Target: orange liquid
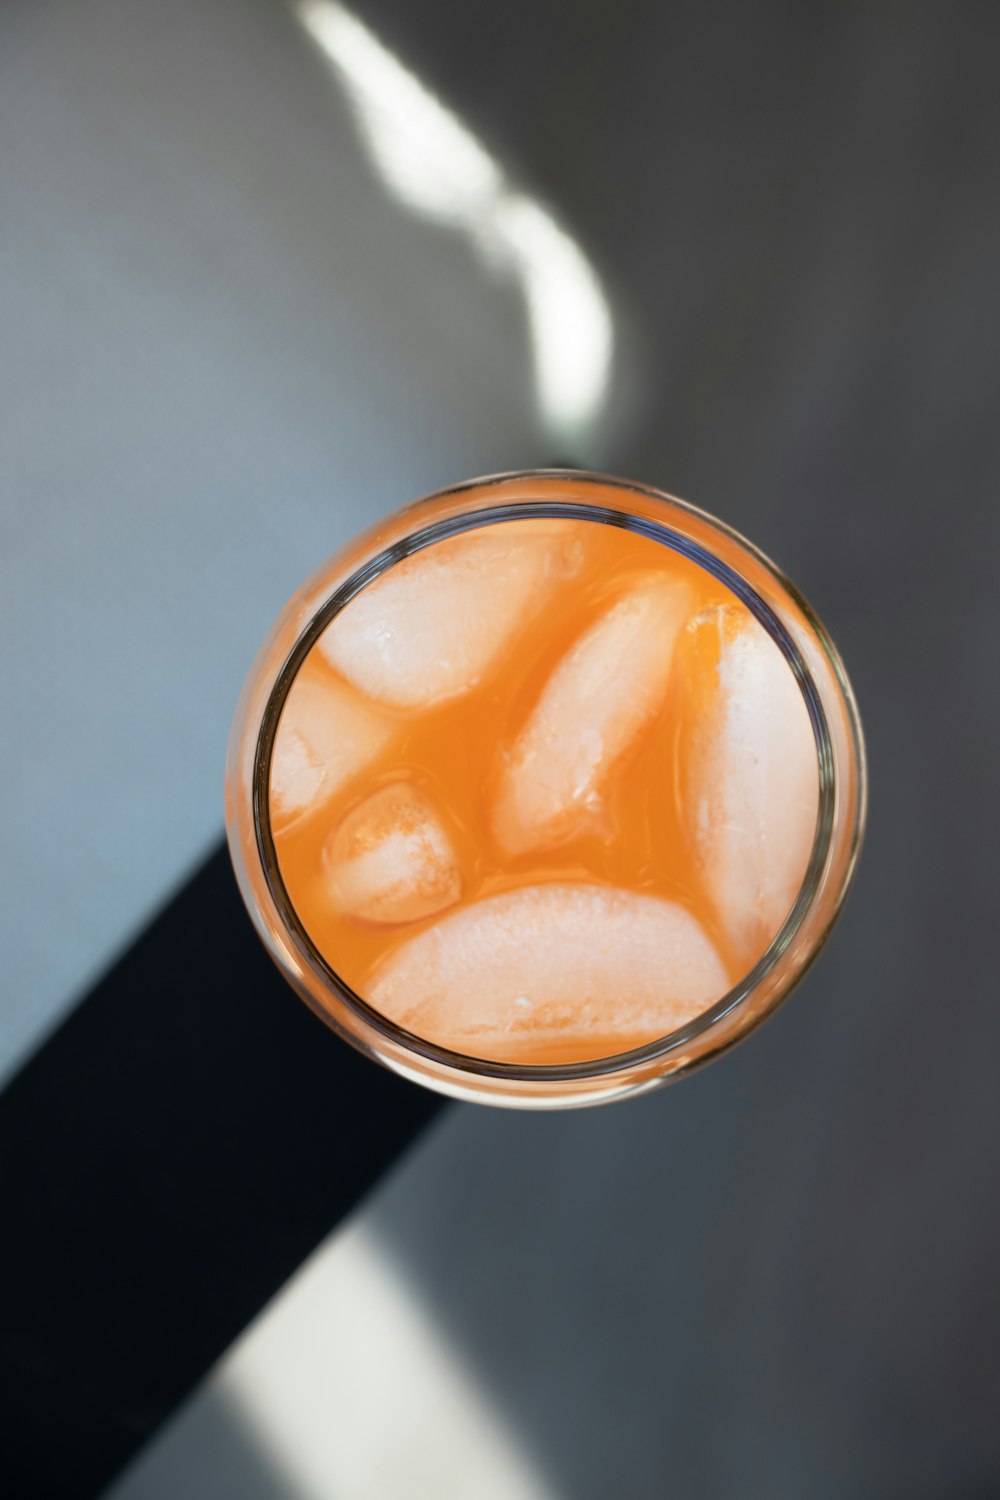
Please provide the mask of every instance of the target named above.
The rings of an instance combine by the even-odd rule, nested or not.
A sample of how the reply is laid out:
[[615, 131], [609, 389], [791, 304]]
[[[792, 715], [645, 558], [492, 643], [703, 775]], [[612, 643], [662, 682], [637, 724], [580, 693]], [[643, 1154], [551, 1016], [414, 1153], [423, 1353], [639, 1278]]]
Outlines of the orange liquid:
[[[695, 722], [709, 712], [716, 667], [711, 639], [678, 643], [663, 704], [614, 763], [601, 783], [600, 805], [554, 846], [513, 855], [500, 847], [491, 815], [507, 754], [557, 668], [583, 636], [637, 582], [655, 572], [683, 582], [690, 592], [690, 618], [724, 606], [748, 613], [727, 589], [703, 569], [659, 543], [612, 526], [573, 520], [581, 545], [573, 578], [553, 582], [479, 682], [467, 692], [426, 708], [375, 707], [385, 736], [367, 763], [324, 800], [283, 827], [273, 826], [279, 868], [292, 904], [319, 952], [351, 988], [366, 998], [377, 970], [399, 949], [452, 913], [497, 893], [554, 882], [585, 882], [675, 902], [696, 918], [734, 983], [759, 954], [735, 941], [705, 883], [681, 809], [684, 746]], [[387, 925], [344, 913], [331, 893], [326, 851], [337, 827], [377, 789], [405, 781], [427, 795], [451, 843], [461, 875], [461, 896], [447, 911]], [[602, 1056], [651, 1041], [649, 1034], [602, 1033], [599, 1023], [585, 1039], [519, 1036], [485, 1054], [507, 1060], [552, 1063]], [[360, 698], [357, 685], [347, 684], [314, 647], [305, 669], [318, 682]]]

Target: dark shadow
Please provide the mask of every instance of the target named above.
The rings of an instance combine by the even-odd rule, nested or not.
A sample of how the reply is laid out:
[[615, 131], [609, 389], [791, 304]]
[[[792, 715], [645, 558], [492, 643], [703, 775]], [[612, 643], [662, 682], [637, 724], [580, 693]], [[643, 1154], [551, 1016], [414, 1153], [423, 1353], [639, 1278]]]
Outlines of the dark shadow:
[[[251, 1319], [439, 1109], [441, 1101], [377, 1068], [339, 1041], [294, 998], [258, 940], [242, 904], [224, 847], [220, 847], [0, 1095], [0, 1150], [4, 1163], [0, 1208], [6, 1300], [0, 1344], [0, 1404], [5, 1420], [3, 1472], [19, 1498], [89, 1497], [102, 1489], [168, 1418]], [[57, 1412], [59, 1442], [49, 1440]]]

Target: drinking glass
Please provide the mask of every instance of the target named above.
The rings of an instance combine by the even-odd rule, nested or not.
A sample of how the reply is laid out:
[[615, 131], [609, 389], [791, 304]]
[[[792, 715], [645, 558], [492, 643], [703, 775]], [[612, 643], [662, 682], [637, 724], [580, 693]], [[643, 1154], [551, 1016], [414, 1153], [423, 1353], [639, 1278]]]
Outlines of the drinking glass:
[[[420, 1084], [460, 1099], [525, 1108], [556, 1108], [599, 1103], [638, 1094], [680, 1077], [742, 1040], [780, 1005], [819, 953], [844, 901], [862, 842], [867, 781], [862, 734], [854, 698], [836, 648], [802, 595], [762, 553], [732, 529], [694, 506], [641, 484], [592, 473], [546, 470], [499, 475], [458, 484], [393, 513], [331, 557], [295, 594], [273, 627], [245, 683], [232, 730], [227, 769], [227, 824], [231, 856], [243, 898], [263, 943], [293, 989], [338, 1036], [381, 1064]], [[814, 737], [819, 795], [815, 834], [804, 879], [787, 917], [761, 957], [732, 988], [693, 1021], [645, 1045], [614, 1056], [561, 1064], [514, 1064], [456, 1053], [393, 1023], [356, 994], [321, 953], [299, 919], [282, 878], [269, 817], [269, 775], [275, 735], [283, 703], [301, 665], [323, 631], [361, 590], [401, 560], [444, 538], [512, 518], [570, 518], [638, 533], [701, 565], [746, 606], [779, 648], [801, 691]], [[662, 795], [674, 795], [668, 777]]]

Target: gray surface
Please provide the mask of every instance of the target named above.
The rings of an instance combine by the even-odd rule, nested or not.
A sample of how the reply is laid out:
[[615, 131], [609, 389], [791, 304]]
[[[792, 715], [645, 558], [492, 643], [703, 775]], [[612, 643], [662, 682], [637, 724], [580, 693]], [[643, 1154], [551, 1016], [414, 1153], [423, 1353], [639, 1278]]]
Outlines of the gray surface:
[[[604, 463], [666, 486], [723, 515], [772, 552], [814, 601], [846, 655], [868, 730], [872, 766], [872, 822], [857, 887], [832, 944], [791, 1005], [744, 1050], [665, 1095], [558, 1120], [456, 1111], [373, 1203], [370, 1220], [457, 1355], [513, 1427], [560, 1496], [671, 1495], [772, 1500], [995, 1495], [1000, 1490], [1000, 1162], [993, 930], [998, 592], [997, 270], [1000, 238], [995, 77], [1000, 12], [988, 5], [460, 7], [370, 0], [364, 11], [584, 231], [585, 244], [609, 270], [648, 346], [643, 424]], [[369, 270], [347, 247], [362, 226], [336, 211], [309, 149], [273, 160], [279, 117], [323, 131], [296, 65], [284, 71], [281, 26], [263, 7], [241, 12], [276, 71], [249, 105], [220, 89], [208, 115], [144, 86], [129, 95], [130, 132], [153, 110], [154, 136], [190, 144], [156, 192], [187, 194], [198, 172], [231, 151], [246, 174], [243, 244], [280, 225], [281, 253], [248, 276], [248, 305], [296, 324], [314, 353], [310, 376], [293, 379], [265, 336], [258, 370], [238, 317], [212, 335], [227, 354], [212, 400], [232, 381], [251, 394], [210, 409], [187, 482], [198, 492], [225, 431], [230, 493], [251, 493], [258, 525], [279, 493], [301, 492], [320, 513], [323, 479], [341, 460], [323, 382], [338, 368], [318, 281], [287, 272], [300, 223], [326, 205], [312, 253], [334, 244], [360, 300]], [[134, 1495], [256, 1493], [241, 1478], [255, 1438], [227, 1424], [212, 1385], [133, 1476]], [[438, 449], [399, 449], [410, 492], [447, 476], [484, 429], [479, 371], [498, 358], [465, 327], [468, 377], [447, 475]], [[17, 76], [3, 91], [35, 120], [54, 157], [73, 150], [96, 175], [94, 149], [52, 125], [70, 82]], [[296, 532], [294, 555], [270, 546], [256, 573], [261, 617], [316, 554], [321, 522]], [[153, 57], [187, 37], [189, 50], [225, 71], [226, 44], [193, 47], [174, 6], [130, 11], [135, 37], [152, 25]], [[254, 636], [258, 610], [220, 637], [216, 679], [224, 697]], [[397, 497], [374, 442], [343, 468], [379, 505]], [[200, 361], [164, 366], [162, 397], [185, 412]], [[42, 372], [63, 431], [70, 364], [57, 349]], [[101, 438], [93, 472], [119, 487], [130, 445]], [[16, 9], [14, 25], [78, 26], [70, 6]], [[33, 461], [76, 479], [89, 423], [67, 458], [58, 446]], [[234, 278], [204, 281], [200, 329]], [[487, 468], [497, 446], [486, 433], [467, 467]], [[154, 518], [176, 488], [167, 477], [149, 499]], [[363, 385], [357, 420], [384, 396]], [[132, 396], [140, 425], [152, 408], [146, 390]], [[191, 262], [188, 286], [206, 279], [206, 256]], [[159, 308], [169, 326], [184, 299], [172, 295]], [[121, 135], [102, 125], [112, 168]]]

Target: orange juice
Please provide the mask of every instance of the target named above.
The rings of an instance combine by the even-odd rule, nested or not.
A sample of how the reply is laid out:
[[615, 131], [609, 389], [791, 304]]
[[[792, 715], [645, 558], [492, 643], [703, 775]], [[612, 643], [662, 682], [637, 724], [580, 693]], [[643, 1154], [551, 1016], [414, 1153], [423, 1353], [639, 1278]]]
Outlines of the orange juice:
[[[818, 782], [815, 746], [806, 706], [782, 654], [744, 604], [699, 565], [642, 535], [582, 520], [506, 520], [435, 543], [385, 572], [343, 610], [314, 645], [287, 697], [277, 731], [270, 775], [271, 819], [281, 876], [302, 923], [323, 956], [351, 988], [401, 1025], [455, 1051], [501, 1060], [551, 1064], [606, 1056], [648, 1043], [708, 1008], [760, 957], [786, 917], [805, 873], [817, 822]], [[734, 712], [745, 720], [731, 736]]]
[[230, 839], [236, 872], [261, 935], [292, 984], [339, 1033], [389, 1066], [448, 1092], [524, 1105], [591, 1102], [654, 1084], [729, 1045], [771, 1011], [807, 966], [837, 914], [856, 858], [864, 817], [864, 767], [859, 725], [841, 664], [814, 617], [761, 555], [706, 516], [664, 496], [597, 476], [545, 473], [474, 482], [398, 513], [330, 562], [290, 603], [249, 680], [234, 729], [229, 772]]

